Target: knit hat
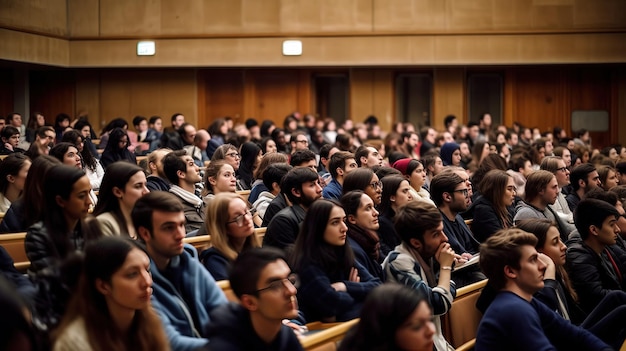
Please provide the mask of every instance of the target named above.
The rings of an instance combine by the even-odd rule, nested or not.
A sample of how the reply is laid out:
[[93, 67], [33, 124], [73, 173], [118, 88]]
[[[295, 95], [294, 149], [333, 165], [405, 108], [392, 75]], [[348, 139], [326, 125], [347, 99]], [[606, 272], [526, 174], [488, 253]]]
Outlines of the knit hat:
[[393, 168], [397, 169], [398, 170], [403, 174], [401, 175], [406, 175], [407, 173], [407, 169], [409, 164], [412, 159], [410, 158], [405, 158], [397, 161], [393, 164]]
[[445, 143], [441, 148], [440, 152], [440, 156], [444, 165], [445, 166], [452, 165], [452, 154], [458, 149], [460, 149], [460, 145], [456, 143], [452, 142], [450, 143]]

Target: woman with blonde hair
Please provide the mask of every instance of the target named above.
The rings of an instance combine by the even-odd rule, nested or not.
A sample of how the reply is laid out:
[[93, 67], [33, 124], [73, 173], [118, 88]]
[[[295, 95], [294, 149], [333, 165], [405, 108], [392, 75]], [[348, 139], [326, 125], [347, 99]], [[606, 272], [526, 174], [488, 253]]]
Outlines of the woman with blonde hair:
[[211, 239], [212, 247], [202, 252], [200, 258], [207, 269], [216, 280], [224, 280], [228, 279], [228, 273], [230, 265], [243, 250], [261, 246], [254, 232], [253, 215], [249, 209], [246, 202], [238, 195], [234, 193], [220, 193], [214, 197], [207, 208], [206, 218], [213, 219], [206, 222], [207, 230], [211, 235]]

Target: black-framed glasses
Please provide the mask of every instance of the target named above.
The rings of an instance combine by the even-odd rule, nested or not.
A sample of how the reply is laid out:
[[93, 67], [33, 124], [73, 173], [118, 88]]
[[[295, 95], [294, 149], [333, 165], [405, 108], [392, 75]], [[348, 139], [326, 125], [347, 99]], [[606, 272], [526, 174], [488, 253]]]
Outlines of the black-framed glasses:
[[243, 225], [245, 216], [249, 216], [251, 218], [254, 216], [255, 212], [254, 210], [249, 210], [249, 208], [246, 212], [235, 217], [233, 220], [226, 222], [226, 224], [236, 223], [238, 227], [244, 226]]
[[296, 143], [299, 143], [308, 144], [308, 140], [304, 139], [306, 140], [296, 140]]
[[236, 152], [231, 152], [233, 153], [229, 153], [224, 156], [226, 156], [234, 158], [241, 158], [240, 154]]
[[562, 168], [557, 168], [556, 171], [560, 171], [565, 173], [568, 170], [567, 167], [560, 167]]
[[369, 184], [374, 190], [381, 189], [382, 191], [383, 185], [382, 181], [377, 182], [373, 182]]
[[297, 274], [293, 273], [286, 277], [288, 278], [273, 281], [263, 288], [257, 290], [254, 292], [259, 293], [265, 291], [278, 292], [282, 291], [286, 288], [293, 286], [297, 289], [299, 286], [299, 278]]
[[469, 189], [465, 188], [466, 189], [461, 189], [453, 190], [454, 193], [462, 193], [464, 197], [468, 197], [469, 193]]

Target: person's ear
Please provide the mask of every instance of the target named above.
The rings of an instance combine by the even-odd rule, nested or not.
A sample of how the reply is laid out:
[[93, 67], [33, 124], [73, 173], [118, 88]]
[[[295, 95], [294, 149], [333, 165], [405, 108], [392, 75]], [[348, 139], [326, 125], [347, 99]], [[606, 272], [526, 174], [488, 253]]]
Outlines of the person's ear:
[[367, 157], [363, 156], [360, 157], [361, 166], [367, 165]]
[[250, 311], [255, 311], [257, 310], [259, 306], [258, 302], [258, 298], [252, 295], [247, 294], [243, 294], [240, 299], [240, 302], [243, 307]]
[[124, 194], [124, 193], [121, 189], [117, 187], [113, 187], [112, 192], [114, 196], [118, 198], [122, 198]]
[[580, 188], [585, 188], [587, 184], [586, 184], [585, 180], [581, 179], [579, 179], [578, 182]]
[[292, 188], [291, 191], [294, 196], [298, 197], [302, 197], [302, 194], [300, 190], [295, 188]]
[[64, 208], [66, 203], [64, 199], [59, 195], [56, 195], [55, 198], [55, 200], [57, 204], [59, 207]]
[[390, 198], [390, 202], [392, 202], [392, 203], [396, 201], [396, 197], [395, 195], [391, 195]]
[[101, 279], [97, 278], [95, 282], [96, 289], [103, 295], [107, 295], [110, 294], [111, 290], [111, 288], [109, 284]]
[[507, 265], [506, 265], [503, 270], [506, 277], [512, 279], [516, 279], [517, 277], [517, 272], [511, 266]]
[[179, 170], [176, 172], [179, 179], [184, 179], [186, 175], [185, 172], [184, 172], [180, 170]]
[[140, 238], [142, 238], [145, 243], [148, 243], [151, 236], [150, 232], [146, 227], [140, 226], [138, 229], [138, 233], [137, 233]]
[[348, 222], [352, 224], [356, 225], [356, 216], [352, 215], [348, 215], [347, 218]]
[[444, 201], [445, 202], [450, 202], [452, 201], [452, 197], [451, 193], [445, 192], [443, 193], [442, 194], [442, 198]]
[[597, 236], [599, 235], [598, 230], [598, 228], [594, 225], [590, 225], [589, 228], [589, 233], [592, 235]]
[[417, 250], [419, 251], [417, 252], [421, 251], [423, 245], [422, 245], [421, 241], [415, 238], [411, 238], [409, 241], [410, 245]]
[[337, 167], [336, 170], [336, 172], [338, 176], [342, 176], [344, 175], [344, 171], [341, 167]]
[[209, 184], [212, 186], [215, 186], [216, 184], [216, 179], [213, 177], [208, 177]]
[[12, 175], [7, 175], [7, 177], [6, 178], [9, 183], [14, 183], [15, 181], [15, 177]]
[[273, 191], [277, 191], [279, 192], [281, 191], [280, 184], [276, 182], [273, 182], [272, 185], [272, 189]]

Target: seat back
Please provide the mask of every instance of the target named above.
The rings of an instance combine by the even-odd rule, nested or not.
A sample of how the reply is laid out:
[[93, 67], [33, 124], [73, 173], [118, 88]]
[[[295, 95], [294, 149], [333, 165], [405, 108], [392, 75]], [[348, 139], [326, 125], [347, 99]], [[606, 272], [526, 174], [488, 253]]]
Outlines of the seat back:
[[0, 234], [0, 246], [4, 247], [7, 251], [13, 260], [15, 264], [15, 266], [19, 271], [24, 272], [30, 267], [30, 262], [26, 254], [25, 250], [24, 243], [26, 232], [16, 233]]
[[452, 307], [443, 317], [442, 321], [443, 333], [445, 338], [452, 346], [456, 348], [475, 338], [482, 314], [475, 306], [482, 290], [485, 286], [488, 280], [484, 280], [461, 288], [457, 289], [457, 295], [453, 302]]

